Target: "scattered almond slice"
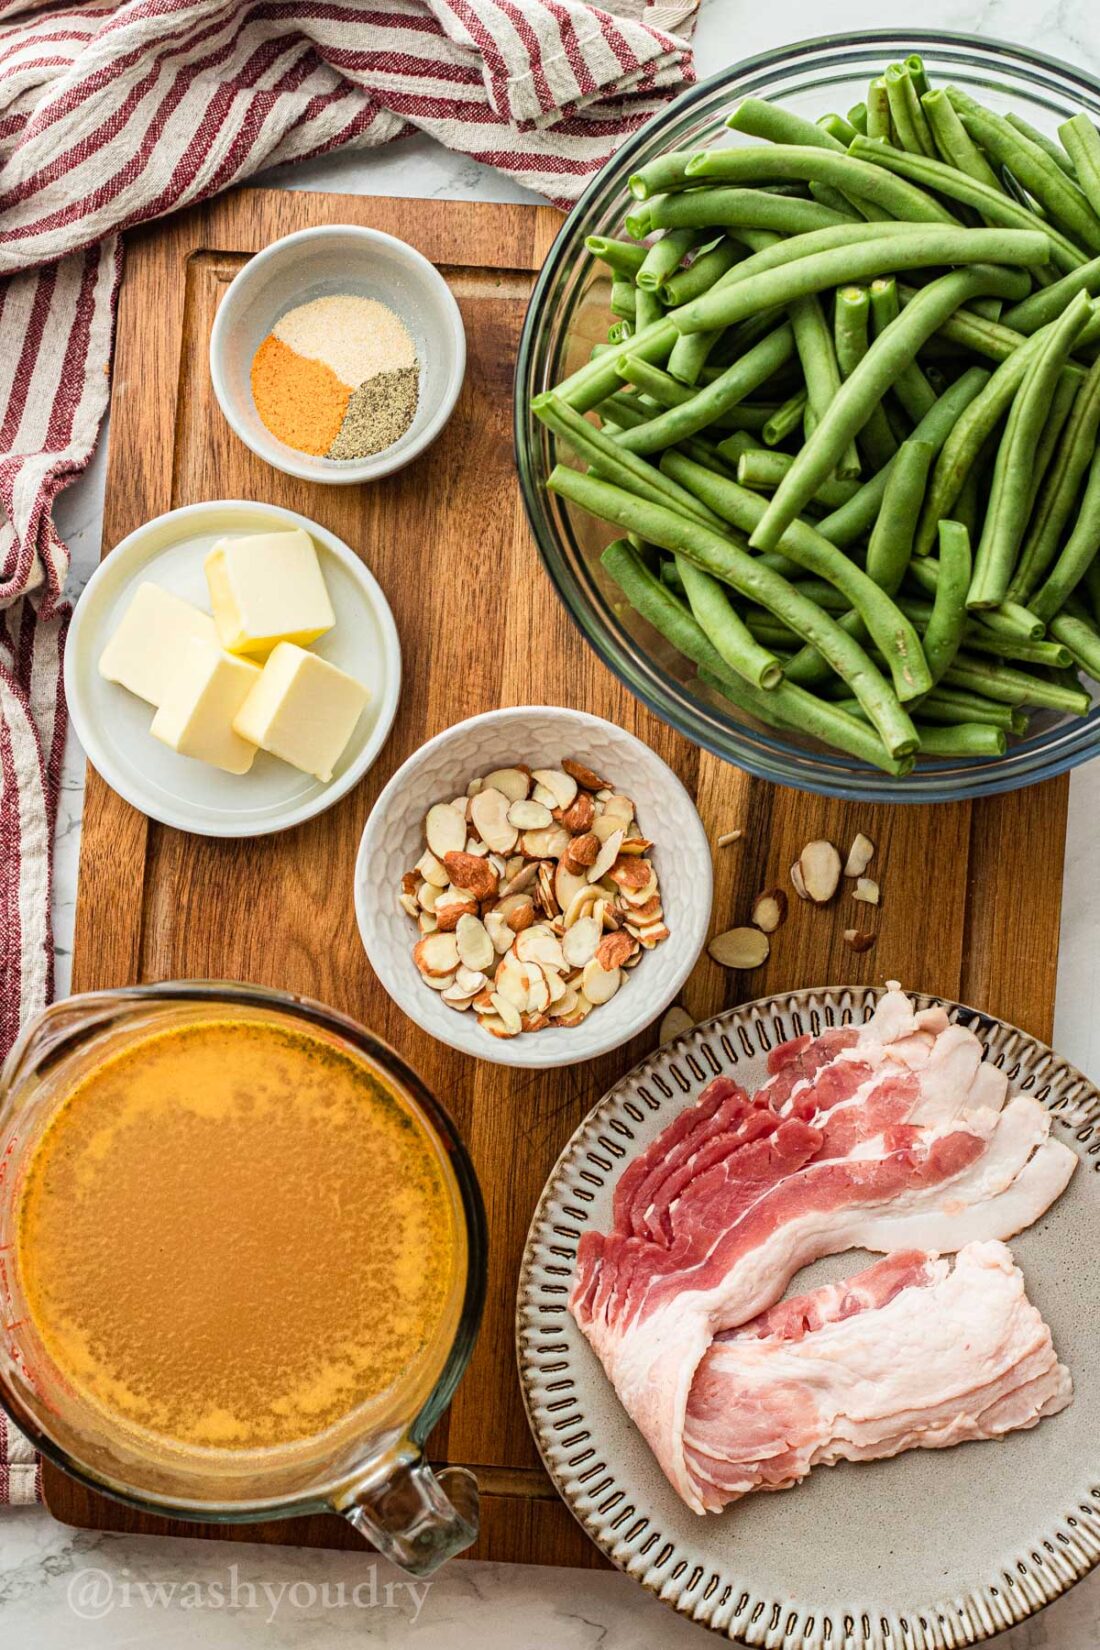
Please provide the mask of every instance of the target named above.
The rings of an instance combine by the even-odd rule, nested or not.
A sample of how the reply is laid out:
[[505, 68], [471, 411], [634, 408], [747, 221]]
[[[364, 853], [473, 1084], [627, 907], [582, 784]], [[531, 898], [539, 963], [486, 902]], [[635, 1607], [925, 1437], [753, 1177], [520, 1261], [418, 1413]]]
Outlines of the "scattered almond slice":
[[428, 848], [418, 861], [414, 869], [419, 873], [421, 879], [441, 888], [446, 887], [451, 880], [441, 860], [434, 855]]
[[819, 839], [806, 844], [802, 850], [798, 861], [803, 885], [810, 900], [819, 905], [828, 903], [835, 893], [840, 880], [842, 867], [839, 854], [833, 844], [823, 839]]
[[578, 781], [562, 769], [534, 769], [532, 776], [536, 784], [542, 787], [554, 796], [556, 806], [561, 809], [568, 809], [576, 798], [578, 790]]
[[440, 929], [445, 932], [452, 933], [456, 930], [459, 921], [463, 915], [477, 916], [478, 901], [465, 890], [452, 887], [441, 892], [436, 901], [434, 916]]
[[476, 901], [488, 899], [497, 894], [499, 883], [499, 874], [495, 866], [484, 858], [463, 851], [446, 853], [444, 863], [454, 887], [472, 895]]
[[530, 790], [530, 777], [525, 771], [517, 767], [511, 767], [492, 771], [478, 782], [479, 791], [486, 788], [494, 789], [503, 794], [511, 804], [527, 798]]
[[490, 849], [505, 854], [509, 853], [518, 839], [518, 830], [509, 821], [507, 816], [510, 803], [504, 793], [494, 787], [486, 786], [471, 800], [470, 807], [472, 821], [480, 837]]
[[674, 1005], [665, 1014], [660, 1024], [659, 1033], [659, 1043], [664, 1044], [682, 1035], [694, 1027], [695, 1021], [680, 1005]]
[[595, 955], [602, 936], [602, 924], [593, 916], [583, 916], [567, 929], [562, 944], [562, 950], [565, 963], [571, 968], [582, 968]]
[[513, 930], [509, 926], [504, 916], [499, 911], [495, 910], [487, 913], [484, 919], [484, 923], [497, 955], [502, 955], [509, 950], [514, 938]]
[[580, 989], [574, 992], [576, 999], [571, 1010], [567, 1013], [556, 1013], [553, 1017], [557, 1025], [566, 1028], [571, 1028], [580, 1024], [592, 1010], [595, 1005]]
[[803, 900], [809, 900], [810, 897], [805, 885], [800, 862], [796, 861], [791, 867], [789, 875], [798, 897]]
[[575, 837], [590, 831], [595, 815], [595, 808], [592, 798], [587, 792], [579, 791], [574, 801], [567, 809], [560, 811], [558, 818], [559, 823]]
[[614, 864], [618, 856], [624, 834], [622, 828], [618, 828], [606, 839], [596, 859], [586, 873], [588, 883], [598, 883]]
[[[482, 975], [492, 966], [495, 956], [493, 943], [483, 923], [476, 916], [465, 914], [459, 919], [455, 932], [458, 955], [463, 967]], [[479, 989], [480, 981], [472, 990]]]
[[494, 992], [491, 997], [492, 1005], [504, 1027], [505, 1034], [511, 1036], [518, 1035], [522, 1028], [520, 1011], [515, 1004], [498, 992]]
[[846, 929], [843, 933], [844, 940], [853, 950], [859, 953], [869, 950], [875, 944], [875, 936], [869, 932], [852, 929]]
[[862, 833], [857, 833], [850, 848], [844, 868], [844, 876], [851, 878], [859, 878], [866, 869], [875, 853], [875, 844]]
[[421, 939], [413, 949], [413, 958], [418, 969], [423, 976], [441, 977], [454, 973], [460, 961], [457, 942], [452, 933], [434, 932]]
[[416, 919], [420, 913], [420, 907], [415, 896], [403, 891], [398, 897], [398, 903], [411, 918]]
[[429, 850], [441, 863], [448, 852], [461, 851], [465, 848], [467, 834], [465, 818], [447, 802], [430, 807], [425, 820], [425, 834]]
[[516, 954], [522, 962], [551, 967], [558, 971], [564, 971], [565, 965], [562, 943], [546, 924], [535, 924], [518, 936], [515, 945]]
[[594, 794], [607, 787], [605, 781], [591, 769], [573, 759], [567, 759], [562, 760], [561, 766], [562, 770], [576, 781], [577, 785]]
[[434, 990], [441, 993], [452, 988], [456, 980], [456, 972], [442, 976], [423, 975], [424, 982]]
[[601, 940], [595, 952], [595, 960], [604, 972], [611, 973], [625, 965], [628, 959], [633, 956], [637, 944], [630, 934], [621, 931], [607, 934]]
[[740, 840], [744, 837], [744, 831], [740, 828], [735, 828], [718, 836], [716, 840], [716, 847], [722, 848]]
[[539, 800], [531, 799], [514, 803], [509, 807], [507, 816], [509, 823], [522, 832], [543, 829], [554, 824], [552, 809]]
[[508, 861], [506, 880], [502, 884], [499, 891], [502, 898], [512, 894], [529, 890], [535, 882], [538, 874], [538, 863], [531, 861], [525, 861], [520, 858], [518, 868], [513, 871], [510, 869], [514, 861]]
[[788, 907], [787, 897], [783, 889], [775, 888], [758, 894], [752, 908], [752, 923], [767, 934], [774, 932], [786, 918]]
[[439, 927], [439, 923], [438, 919], [433, 913], [421, 912], [417, 919], [418, 927], [421, 934], [426, 935], [436, 931]]
[[455, 989], [468, 993], [472, 997], [485, 988], [488, 982], [486, 974], [476, 970], [472, 970], [461, 963], [456, 972]]
[[873, 905], [878, 905], [880, 901], [880, 889], [878, 883], [871, 879], [861, 876], [857, 880], [855, 889], [851, 892], [853, 899]]
[[558, 860], [568, 847], [571, 840], [568, 832], [552, 821], [547, 826], [535, 828], [524, 832], [520, 839], [520, 846], [523, 853], [530, 858]]
[[740, 970], [750, 970], [761, 966], [767, 959], [770, 952], [770, 943], [766, 934], [756, 927], [744, 926], [729, 930], [714, 937], [707, 946], [708, 954], [722, 966]]

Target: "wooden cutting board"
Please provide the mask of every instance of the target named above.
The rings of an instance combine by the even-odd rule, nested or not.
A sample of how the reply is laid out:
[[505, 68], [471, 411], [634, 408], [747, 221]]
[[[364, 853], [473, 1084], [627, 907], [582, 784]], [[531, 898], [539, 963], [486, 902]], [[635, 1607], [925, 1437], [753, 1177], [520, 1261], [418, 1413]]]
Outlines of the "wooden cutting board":
[[[745, 839], [715, 852], [715, 931], [747, 919], [754, 894], [783, 883], [804, 841], [825, 835], [844, 848], [858, 829], [878, 844], [874, 872], [884, 887], [877, 947], [855, 956], [840, 937], [861, 910], [844, 898], [822, 911], [798, 904], [774, 940], [769, 964], [750, 976], [729, 974], [703, 957], [684, 997], [696, 1018], [776, 990], [897, 978], [912, 988], [975, 1003], [1046, 1039], [1052, 1028], [1067, 790], [1065, 779], [975, 805], [873, 807], [826, 801], [763, 783], [699, 751], [648, 714], [600, 664], [570, 623], [540, 567], [514, 478], [511, 426], [512, 374], [528, 293], [560, 221], [552, 209], [244, 190], [127, 238], [111, 415], [104, 551], [147, 519], [180, 505], [212, 498], [252, 498], [293, 508], [327, 526], [363, 554], [388, 595], [404, 645], [405, 684], [395, 728], [371, 775], [327, 814], [292, 832], [247, 843], [194, 838], [146, 821], [88, 770], [73, 970], [74, 991], [182, 977], [231, 977], [313, 995], [371, 1025], [412, 1063], [455, 1116], [482, 1180], [491, 1234], [488, 1298], [479, 1344], [451, 1410], [431, 1441], [433, 1458], [473, 1465], [483, 1485], [482, 1533], [470, 1556], [571, 1565], [603, 1563], [549, 1486], [528, 1433], [514, 1367], [514, 1285], [527, 1224], [547, 1173], [581, 1116], [655, 1041], [656, 1029], [597, 1062], [542, 1075], [477, 1062], [434, 1043], [394, 1006], [368, 968], [354, 924], [351, 877], [358, 838], [374, 799], [393, 770], [428, 737], [463, 717], [501, 705], [540, 702], [580, 706], [630, 728], [666, 759], [695, 794], [710, 837], [740, 825]], [[322, 487], [276, 474], [232, 435], [211, 395], [207, 339], [220, 297], [245, 259], [275, 238], [316, 223], [366, 224], [404, 237], [442, 268], [462, 307], [469, 347], [467, 379], [455, 415], [437, 444], [402, 473], [367, 487]], [[359, 1539], [335, 1517], [218, 1529], [138, 1516], [45, 1467], [46, 1502], [60, 1520], [86, 1527], [342, 1546]]]

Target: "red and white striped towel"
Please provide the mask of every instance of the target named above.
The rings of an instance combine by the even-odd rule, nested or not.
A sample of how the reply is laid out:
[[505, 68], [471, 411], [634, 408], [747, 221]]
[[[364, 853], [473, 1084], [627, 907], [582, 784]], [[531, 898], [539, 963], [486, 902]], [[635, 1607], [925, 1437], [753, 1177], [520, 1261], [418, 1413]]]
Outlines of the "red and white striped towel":
[[[688, 45], [671, 30], [689, 31], [697, 0], [608, 0], [602, 10], [578, 0], [94, 0], [58, 7], [0, 0], [0, 976], [0, 1056], [51, 994], [50, 860], [65, 723], [59, 670], [68, 611], [63, 595], [69, 556], [52, 523], [52, 501], [87, 465], [107, 403], [114, 304], [121, 268], [120, 231], [216, 193], [265, 168], [347, 147], [373, 147], [417, 129], [567, 205], [623, 140], [694, 77]], [[33, 1499], [37, 1480], [33, 1456], [0, 1417], [0, 1501]]]

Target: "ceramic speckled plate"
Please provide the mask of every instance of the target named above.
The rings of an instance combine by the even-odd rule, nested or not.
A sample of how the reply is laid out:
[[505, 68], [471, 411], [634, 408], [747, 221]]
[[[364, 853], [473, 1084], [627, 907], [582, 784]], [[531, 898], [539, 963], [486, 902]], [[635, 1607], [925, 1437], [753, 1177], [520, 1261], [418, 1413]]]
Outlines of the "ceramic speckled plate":
[[[1100, 1342], [1095, 1328], [1100, 1277], [1100, 1092], [1036, 1039], [973, 1010], [947, 1004], [951, 1013], [974, 1027], [1016, 1091], [1031, 1093], [1052, 1111], [1055, 1134], [1079, 1153], [1083, 1163], [1059, 1203], [1010, 1245], [1076, 1387], [1070, 1409], [1000, 1443], [970, 1443], [944, 1451], [914, 1451], [891, 1460], [818, 1469], [792, 1491], [749, 1496], [716, 1516], [698, 1517], [684, 1506], [666, 1481], [566, 1308], [577, 1243], [585, 1227], [606, 1228], [617, 1174], [718, 1073], [731, 1072], [752, 1091], [764, 1080], [766, 1052], [788, 1038], [870, 1016], [877, 993], [829, 988], [769, 998], [717, 1017], [657, 1051], [613, 1088], [573, 1135], [548, 1183], [531, 1227], [520, 1275], [517, 1319], [518, 1365], [530, 1422], [547, 1470], [572, 1511], [607, 1557], [677, 1611], [735, 1640], [773, 1650], [943, 1650], [976, 1642], [1024, 1619], [1071, 1586], [1100, 1560]], [[798, 1284], [810, 1286], [857, 1270], [864, 1257], [847, 1253], [806, 1268]]]

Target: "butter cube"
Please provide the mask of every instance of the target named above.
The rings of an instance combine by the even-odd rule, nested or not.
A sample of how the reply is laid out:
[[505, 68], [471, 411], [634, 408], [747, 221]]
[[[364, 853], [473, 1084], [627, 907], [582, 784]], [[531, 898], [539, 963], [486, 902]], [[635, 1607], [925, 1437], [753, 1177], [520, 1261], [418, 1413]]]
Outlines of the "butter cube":
[[320, 780], [329, 781], [370, 694], [362, 684], [332, 664], [292, 643], [283, 642], [275, 647], [233, 723], [236, 732], [272, 754]]
[[208, 554], [204, 563], [215, 621], [222, 646], [231, 652], [267, 655], [281, 640], [307, 645], [333, 627], [335, 617], [312, 539], [303, 529], [219, 540]]
[[160, 706], [177, 663], [191, 638], [217, 646], [217, 633], [213, 618], [182, 598], [150, 582], [143, 582], [136, 590], [120, 622], [100, 656], [98, 669], [102, 677], [117, 683], [153, 705]]
[[177, 661], [167, 691], [150, 727], [152, 734], [180, 754], [201, 760], [232, 774], [243, 774], [252, 766], [256, 745], [233, 730], [233, 719], [263, 673], [257, 664], [237, 658], [205, 640], [191, 639]]

